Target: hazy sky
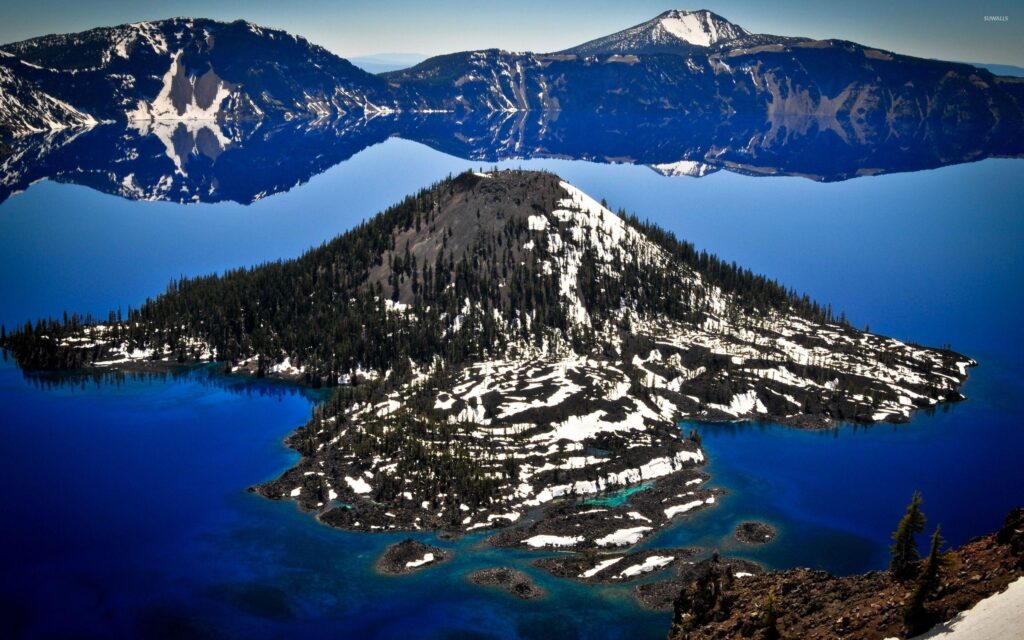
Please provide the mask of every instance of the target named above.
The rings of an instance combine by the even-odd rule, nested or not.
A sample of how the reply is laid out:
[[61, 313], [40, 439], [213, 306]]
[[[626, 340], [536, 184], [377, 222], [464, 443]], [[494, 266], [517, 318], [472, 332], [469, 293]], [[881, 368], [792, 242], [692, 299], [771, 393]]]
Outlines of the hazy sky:
[[[0, 11], [0, 43], [51, 33], [77, 31], [96, 26], [185, 15], [228, 20], [242, 18], [302, 35], [344, 57], [386, 52], [410, 52], [431, 54], [490, 47], [513, 50], [554, 51], [639, 23], [669, 8], [710, 9], [755, 33], [841, 38], [914, 55], [952, 60], [1024, 65], [1024, 0], [708, 0], [693, 4], [640, 0], [509, 0], [498, 2], [483, 0], [85, 0], [2, 0]], [[1006, 21], [986, 21], [985, 16], [1006, 16]]]

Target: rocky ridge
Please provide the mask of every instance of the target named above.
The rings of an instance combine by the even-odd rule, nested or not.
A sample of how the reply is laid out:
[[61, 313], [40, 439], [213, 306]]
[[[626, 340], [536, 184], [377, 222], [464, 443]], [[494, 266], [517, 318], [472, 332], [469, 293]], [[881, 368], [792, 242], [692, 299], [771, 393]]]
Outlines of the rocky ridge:
[[[1024, 576], [1024, 511], [1018, 508], [1011, 512], [1001, 530], [994, 534], [978, 538], [946, 554], [940, 568], [936, 587], [925, 600], [923, 617], [916, 629], [908, 629], [903, 613], [914, 586], [914, 580], [898, 581], [888, 572], [879, 571], [844, 577], [833, 576], [823, 571], [800, 568], [748, 576], [738, 579], [717, 566], [710, 566], [699, 576], [687, 581], [674, 606], [674, 621], [669, 637], [678, 640], [692, 640], [716, 638], [776, 638], [876, 640], [912, 637], [931, 626], [950, 619], [984, 599], [1001, 592]], [[774, 593], [775, 624], [769, 626], [764, 615], [766, 596]], [[713, 608], [709, 608], [710, 601], [699, 593], [713, 583], [720, 589]]]

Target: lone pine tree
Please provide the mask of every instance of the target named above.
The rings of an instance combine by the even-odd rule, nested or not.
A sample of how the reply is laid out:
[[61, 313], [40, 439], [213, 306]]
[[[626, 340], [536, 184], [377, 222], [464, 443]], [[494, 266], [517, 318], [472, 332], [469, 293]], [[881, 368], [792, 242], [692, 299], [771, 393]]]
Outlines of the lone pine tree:
[[897, 579], [904, 579], [913, 575], [916, 568], [916, 564], [920, 557], [914, 536], [924, 530], [926, 519], [920, 508], [923, 502], [920, 492], [914, 492], [911, 501], [892, 536], [894, 543], [891, 547], [891, 555], [890, 570]]
[[764, 632], [763, 637], [767, 640], [776, 640], [781, 637], [778, 626], [778, 622], [782, 612], [781, 612], [775, 588], [771, 588], [766, 596], [762, 606], [761, 625]]
[[904, 610], [904, 621], [910, 634], [922, 632], [931, 626], [924, 605], [926, 600], [934, 591], [938, 584], [939, 571], [943, 563], [944, 558], [940, 554], [940, 550], [944, 543], [941, 533], [941, 527], [937, 526], [931, 538], [930, 550], [915, 584]]

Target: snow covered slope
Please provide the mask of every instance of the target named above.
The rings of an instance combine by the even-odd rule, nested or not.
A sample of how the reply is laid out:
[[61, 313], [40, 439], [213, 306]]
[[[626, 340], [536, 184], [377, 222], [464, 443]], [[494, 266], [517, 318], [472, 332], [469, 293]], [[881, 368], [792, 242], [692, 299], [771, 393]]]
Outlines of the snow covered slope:
[[951, 620], [914, 639], [915, 640], [1019, 640], [1024, 632], [1024, 578], [1019, 578], [1004, 591], [978, 602], [974, 607], [961, 613]]
[[96, 124], [96, 120], [91, 116], [78, 110], [69, 104], [51, 95], [41, 91], [21, 75], [18, 68], [26, 66], [25, 62], [11, 55], [0, 52], [0, 132], [7, 131], [14, 135], [21, 136], [43, 132], [52, 132], [71, 128], [88, 127]]
[[680, 10], [669, 10], [648, 21], [612, 34], [587, 42], [562, 52], [581, 55], [589, 55], [615, 53], [647, 54], [654, 53], [686, 53], [698, 48], [706, 48], [737, 40], [752, 34], [709, 10], [688, 11]]
[[150, 102], [139, 100], [136, 109], [127, 113], [128, 121], [153, 120], [158, 121], [217, 120], [225, 100], [236, 90], [235, 86], [222, 80], [211, 70], [198, 77], [190, 77], [181, 61], [184, 52], [179, 50], [171, 58], [171, 64], [163, 79], [163, 84], [158, 95]]

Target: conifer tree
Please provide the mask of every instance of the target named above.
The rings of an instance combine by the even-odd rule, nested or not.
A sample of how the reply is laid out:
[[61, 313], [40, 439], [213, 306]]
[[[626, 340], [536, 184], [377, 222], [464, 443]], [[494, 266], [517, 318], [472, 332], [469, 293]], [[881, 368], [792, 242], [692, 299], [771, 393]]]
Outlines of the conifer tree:
[[762, 612], [761, 623], [764, 630], [764, 637], [769, 640], [775, 640], [781, 637], [778, 627], [778, 620], [781, 614], [775, 588], [771, 588], [766, 596], [762, 608]]
[[931, 538], [930, 550], [915, 584], [904, 610], [904, 621], [910, 632], [915, 634], [924, 630], [930, 625], [924, 605], [926, 600], [938, 584], [938, 576], [943, 560], [940, 550], [944, 543], [941, 533], [941, 527], [937, 526]]
[[897, 530], [891, 535], [895, 543], [890, 547], [891, 555], [890, 570], [897, 579], [904, 579], [911, 576], [916, 568], [916, 563], [919, 559], [919, 554], [914, 536], [924, 530], [926, 519], [920, 508], [923, 501], [920, 492], [914, 492], [912, 499], [899, 523]]

